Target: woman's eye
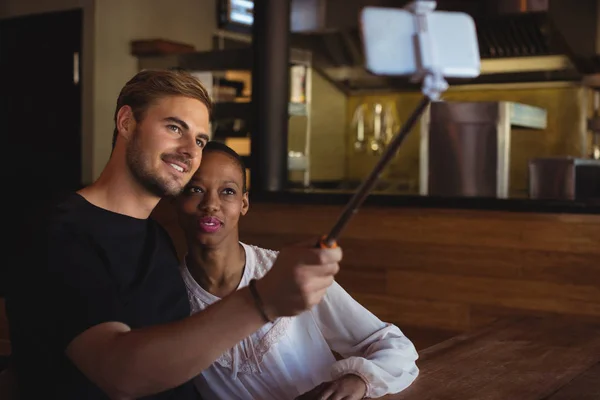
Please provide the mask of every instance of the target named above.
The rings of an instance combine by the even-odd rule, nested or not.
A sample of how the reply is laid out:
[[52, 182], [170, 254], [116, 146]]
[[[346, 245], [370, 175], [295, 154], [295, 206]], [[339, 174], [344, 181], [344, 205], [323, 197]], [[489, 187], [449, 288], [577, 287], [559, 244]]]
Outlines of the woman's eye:
[[181, 134], [182, 132], [180, 128], [178, 126], [174, 125], [167, 125], [167, 128], [172, 131], [176, 133]]
[[202, 189], [198, 187], [195, 187], [191, 186], [193, 187], [188, 187], [186, 190], [187, 193], [190, 194], [202, 193]]

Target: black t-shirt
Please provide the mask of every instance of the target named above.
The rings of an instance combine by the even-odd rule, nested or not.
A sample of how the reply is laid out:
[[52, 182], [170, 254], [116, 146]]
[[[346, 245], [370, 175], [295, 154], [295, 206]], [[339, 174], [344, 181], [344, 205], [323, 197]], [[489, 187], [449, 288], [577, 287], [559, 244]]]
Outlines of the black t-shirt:
[[[178, 262], [174, 247], [166, 231], [153, 219], [138, 219], [104, 210], [91, 204], [78, 194], [72, 194], [47, 217], [33, 223], [34, 235], [17, 265], [13, 265], [13, 280], [7, 291], [6, 305], [9, 321], [13, 356], [23, 399], [107, 399], [106, 395], [80, 372], [65, 355], [65, 348], [78, 335], [94, 325], [112, 321], [122, 322], [134, 329], [179, 320], [191, 315], [185, 287], [178, 269]], [[192, 382], [188, 382], [182, 386], [147, 398], [154, 399], [199, 399]]]

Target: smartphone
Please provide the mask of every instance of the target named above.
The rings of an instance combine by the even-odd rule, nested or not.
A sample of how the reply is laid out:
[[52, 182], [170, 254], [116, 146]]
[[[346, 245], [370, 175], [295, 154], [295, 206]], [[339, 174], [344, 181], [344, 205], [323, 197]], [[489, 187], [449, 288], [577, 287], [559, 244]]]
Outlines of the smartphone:
[[[372, 7], [366, 7], [361, 10], [360, 23], [363, 49], [365, 57], [365, 68], [370, 72], [376, 75], [401, 76], [410, 76], [418, 72], [417, 55], [418, 46], [415, 41], [415, 36], [418, 31], [414, 14], [407, 10], [398, 8]], [[475, 23], [470, 15], [459, 12], [433, 11], [428, 13], [427, 30], [431, 39], [431, 44], [437, 58], [438, 64], [445, 78], [474, 78], [480, 75], [480, 56]]]

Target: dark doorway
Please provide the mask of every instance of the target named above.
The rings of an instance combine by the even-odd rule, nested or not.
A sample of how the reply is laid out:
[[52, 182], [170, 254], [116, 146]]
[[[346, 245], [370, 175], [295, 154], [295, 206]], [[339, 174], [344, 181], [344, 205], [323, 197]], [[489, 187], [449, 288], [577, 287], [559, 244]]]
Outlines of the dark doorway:
[[74, 66], [81, 58], [82, 42], [82, 10], [68, 11], [5, 19], [0, 19], [0, 116], [4, 158], [12, 168], [2, 168], [2, 173], [19, 180], [28, 179], [23, 174], [23, 167], [30, 173], [35, 173], [36, 179], [47, 178], [56, 188], [71, 188], [79, 185], [81, 178], [81, 92], [80, 67], [75, 75]]
[[[40, 212], [55, 195], [81, 187], [81, 111], [82, 9], [12, 18], [0, 19], [0, 110], [1, 164], [0, 173], [5, 220], [14, 238], [8, 242], [2, 242], [3, 246], [10, 246], [8, 253], [26, 255], [27, 243], [20, 239], [30, 228], [30, 216]], [[3, 264], [11, 262], [5, 258], [0, 265], [0, 293], [3, 288], [2, 272], [6, 271]]]

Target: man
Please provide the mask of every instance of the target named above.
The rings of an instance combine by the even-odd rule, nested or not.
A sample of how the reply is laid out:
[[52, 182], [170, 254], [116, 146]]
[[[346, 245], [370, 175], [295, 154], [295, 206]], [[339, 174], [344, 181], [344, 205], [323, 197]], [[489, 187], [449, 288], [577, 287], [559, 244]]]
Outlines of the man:
[[283, 249], [271, 272], [253, 286], [236, 292], [191, 318], [185, 287], [180, 276], [174, 248], [165, 230], [148, 217], [161, 198], [179, 194], [200, 164], [202, 149], [208, 140], [211, 103], [206, 91], [193, 76], [181, 71], [143, 71], [130, 80], [121, 91], [117, 103], [112, 154], [98, 181], [69, 197], [58, 206], [44, 225], [39, 224], [38, 234], [17, 270], [16, 279], [7, 297], [7, 310], [21, 398], [92, 399], [122, 399], [145, 398], [196, 399], [197, 395], [190, 380], [213, 362], [225, 351], [275, 317], [298, 314], [319, 302], [332, 282], [342, 255], [339, 249], [318, 250], [306, 245]]

